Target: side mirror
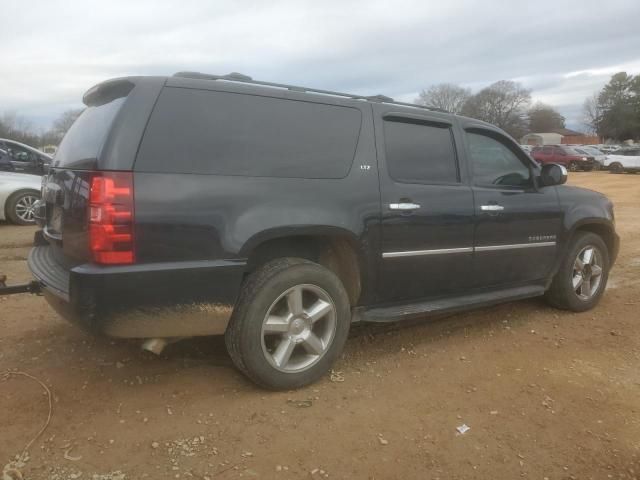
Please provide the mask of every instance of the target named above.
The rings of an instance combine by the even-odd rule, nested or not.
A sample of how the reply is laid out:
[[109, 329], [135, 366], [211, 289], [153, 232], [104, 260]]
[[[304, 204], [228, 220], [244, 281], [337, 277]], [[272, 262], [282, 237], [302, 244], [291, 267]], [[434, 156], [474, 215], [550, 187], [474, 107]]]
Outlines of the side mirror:
[[561, 185], [566, 183], [567, 177], [567, 171], [565, 167], [561, 165], [553, 163], [542, 165], [541, 171], [540, 178], [542, 186], [548, 186]]

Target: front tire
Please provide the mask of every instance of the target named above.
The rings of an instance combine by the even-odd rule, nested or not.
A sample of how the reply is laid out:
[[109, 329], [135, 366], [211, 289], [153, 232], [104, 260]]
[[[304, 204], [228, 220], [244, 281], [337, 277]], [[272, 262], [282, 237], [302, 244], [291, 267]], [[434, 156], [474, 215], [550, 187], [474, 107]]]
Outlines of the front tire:
[[225, 336], [227, 348], [236, 367], [257, 384], [268, 389], [277, 390], [295, 389], [314, 382], [327, 372], [342, 350], [348, 335], [351, 318], [348, 296], [339, 278], [330, 270], [307, 260], [295, 258], [281, 258], [267, 263], [251, 274], [245, 281]]
[[609, 169], [610, 173], [615, 174], [620, 174], [624, 173], [624, 170], [622, 164], [618, 162], [613, 162], [609, 167]]
[[586, 232], [579, 232], [574, 238], [569, 247], [567, 255], [563, 261], [546, 295], [547, 302], [558, 308], [579, 312], [591, 309], [598, 303], [606, 287], [610, 268], [608, 250], [602, 238], [594, 233]]
[[571, 161], [568, 165], [568, 170], [571, 172], [577, 172], [579, 169], [577, 162], [573, 161]]

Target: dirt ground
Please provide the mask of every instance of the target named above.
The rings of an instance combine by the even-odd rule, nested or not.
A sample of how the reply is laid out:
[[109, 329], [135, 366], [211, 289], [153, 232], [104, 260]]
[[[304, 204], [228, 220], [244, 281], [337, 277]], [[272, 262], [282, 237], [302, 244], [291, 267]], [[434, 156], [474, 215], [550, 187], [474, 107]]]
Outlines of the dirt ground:
[[[233, 369], [220, 338], [189, 339], [169, 346], [160, 358], [141, 351], [135, 342], [93, 338], [58, 318], [41, 297], [22, 295], [0, 298], [0, 371], [21, 370], [40, 379], [53, 393], [53, 416], [45, 432], [29, 449], [29, 459], [4, 478], [45, 479], [243, 478], [436, 479], [640, 479], [640, 179], [640, 175], [613, 175], [606, 173], [576, 173], [569, 182], [606, 193], [616, 204], [617, 227], [623, 243], [604, 299], [594, 311], [578, 314], [554, 310], [539, 300], [524, 301], [410, 326], [362, 327], [353, 330], [345, 352], [332, 375], [309, 387], [295, 392], [269, 393], [256, 388]], [[48, 404], [42, 386], [27, 377], [0, 378], [0, 468], [19, 454], [47, 420]], [[25, 261], [34, 229], [0, 224], [0, 269], [15, 282], [29, 278]], [[471, 429], [461, 436], [455, 429], [465, 423]]]

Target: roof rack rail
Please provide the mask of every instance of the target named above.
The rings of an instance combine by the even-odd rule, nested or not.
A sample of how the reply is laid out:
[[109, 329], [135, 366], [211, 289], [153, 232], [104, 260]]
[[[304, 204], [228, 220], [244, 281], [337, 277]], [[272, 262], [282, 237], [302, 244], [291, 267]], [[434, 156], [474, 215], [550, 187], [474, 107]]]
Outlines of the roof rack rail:
[[313, 88], [264, 81], [254, 80], [249, 76], [236, 72], [232, 72], [225, 75], [219, 75], [207, 74], [199, 72], [182, 71], [173, 74], [174, 77], [207, 80], [218, 80], [236, 82], [270, 87], [284, 89], [291, 91], [306, 93], [313, 93], [326, 95], [343, 97], [356, 100], [360, 100], [397, 105], [428, 110], [445, 113], [450, 113], [444, 109], [397, 101], [390, 97], [383, 95], [366, 96]]

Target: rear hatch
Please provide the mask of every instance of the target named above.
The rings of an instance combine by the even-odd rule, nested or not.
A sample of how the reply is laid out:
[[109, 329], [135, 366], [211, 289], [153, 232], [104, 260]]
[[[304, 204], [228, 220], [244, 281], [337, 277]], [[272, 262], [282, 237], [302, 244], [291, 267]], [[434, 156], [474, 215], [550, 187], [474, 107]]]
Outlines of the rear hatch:
[[[97, 177], [101, 176], [105, 169], [105, 163], [102, 159], [114, 133], [115, 126], [123, 112], [123, 108], [135, 84], [128, 80], [116, 80], [101, 84], [88, 91], [83, 98], [86, 108], [68, 131], [57, 150], [53, 163], [48, 173], [44, 178], [42, 196], [45, 210], [40, 213], [43, 226], [43, 237], [51, 244], [53, 257], [67, 268], [92, 260], [93, 256], [90, 245], [91, 188]], [[131, 170], [133, 159], [127, 166]]]

